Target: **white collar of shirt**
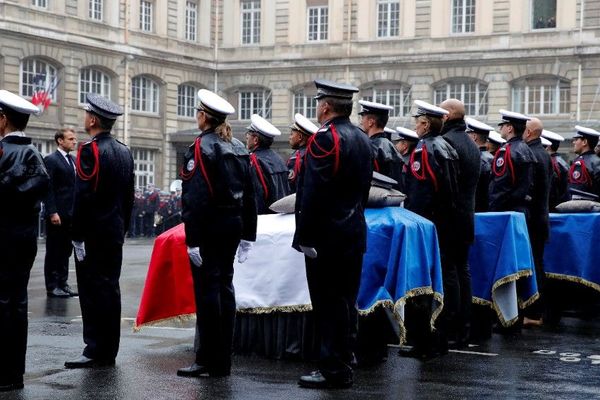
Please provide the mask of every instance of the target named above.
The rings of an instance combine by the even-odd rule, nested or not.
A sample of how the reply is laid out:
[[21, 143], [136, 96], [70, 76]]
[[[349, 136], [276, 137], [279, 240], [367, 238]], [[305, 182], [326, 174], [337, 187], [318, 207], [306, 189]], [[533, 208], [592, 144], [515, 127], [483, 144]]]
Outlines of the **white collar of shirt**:
[[64, 157], [66, 158], [68, 153], [61, 149], [62, 148], [57, 148], [57, 149], [63, 156]]

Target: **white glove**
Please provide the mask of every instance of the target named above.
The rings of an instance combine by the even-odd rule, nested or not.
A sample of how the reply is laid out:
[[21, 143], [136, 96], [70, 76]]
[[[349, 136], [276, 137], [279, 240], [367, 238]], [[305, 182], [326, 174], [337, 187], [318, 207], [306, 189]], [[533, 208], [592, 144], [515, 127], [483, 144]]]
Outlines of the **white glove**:
[[79, 242], [75, 241], [71, 241], [74, 248], [75, 255], [78, 261], [82, 262], [84, 259], [86, 255], [85, 244], [83, 241]]
[[249, 251], [251, 250], [253, 243], [249, 241], [243, 240], [241, 240], [238, 247], [237, 254], [237, 258], [239, 263], [243, 263], [247, 260]]
[[310, 258], [316, 258], [317, 256], [317, 252], [315, 248], [303, 246], [299, 245], [301, 246], [299, 246], [301, 250], [305, 255], [306, 256]]
[[202, 266], [203, 261], [201, 256], [200, 253], [199, 247], [189, 247], [188, 245], [187, 250], [190, 260], [194, 266], [198, 267]]

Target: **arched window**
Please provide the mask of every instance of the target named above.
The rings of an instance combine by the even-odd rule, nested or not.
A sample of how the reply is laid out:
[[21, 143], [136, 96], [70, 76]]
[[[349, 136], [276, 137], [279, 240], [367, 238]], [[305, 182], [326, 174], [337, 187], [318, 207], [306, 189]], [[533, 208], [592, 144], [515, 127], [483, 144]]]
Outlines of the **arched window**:
[[439, 104], [445, 100], [451, 98], [455, 98], [460, 100], [464, 103], [466, 115], [486, 115], [488, 112], [487, 84], [473, 79], [455, 79], [434, 85], [434, 103]]
[[105, 73], [99, 70], [90, 68], [85, 68], [80, 70], [79, 87], [79, 103], [84, 104], [86, 101], [86, 97], [87, 93], [94, 93], [110, 99], [110, 77]]
[[178, 86], [178, 100], [177, 115], [185, 117], [194, 117], [196, 113], [196, 95], [199, 89], [198, 87], [192, 85], [186, 84], [182, 84]]
[[548, 76], [546, 77], [528, 77], [520, 79], [514, 82], [512, 88], [512, 109], [518, 112], [528, 114], [565, 114], [570, 112], [570, 83], [567, 81], [554, 76]]
[[21, 79], [20, 94], [25, 97], [32, 97], [35, 92], [42, 90], [48, 92], [51, 100], [56, 100], [56, 87], [58, 83], [57, 76], [57, 71], [55, 67], [43, 60], [33, 58], [29, 58], [22, 61], [21, 66]]
[[148, 77], [144, 76], [137, 76], [132, 79], [131, 94], [131, 108], [133, 111], [137, 111], [149, 113], [159, 113], [159, 86], [155, 81]]
[[244, 120], [249, 120], [252, 114], [258, 114], [267, 119], [271, 119], [271, 91], [267, 89], [259, 88], [255, 89], [244, 89], [239, 92], [238, 108], [239, 110], [239, 119]]
[[411, 90], [409, 86], [398, 83], [389, 82], [387, 83], [382, 83], [361, 89], [362, 98], [365, 100], [385, 104], [393, 107], [394, 109], [390, 114], [390, 118], [410, 115], [411, 101]]

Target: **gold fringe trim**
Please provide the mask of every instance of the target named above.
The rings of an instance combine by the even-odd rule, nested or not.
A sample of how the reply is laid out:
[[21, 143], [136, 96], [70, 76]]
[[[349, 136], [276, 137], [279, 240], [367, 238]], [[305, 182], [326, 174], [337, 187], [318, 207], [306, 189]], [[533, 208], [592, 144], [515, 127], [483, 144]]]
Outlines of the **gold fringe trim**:
[[181, 325], [185, 323], [195, 319], [197, 314], [193, 313], [190, 314], [184, 314], [176, 316], [153, 321], [149, 322], [139, 325], [134, 325], [133, 330], [134, 334], [138, 332], [144, 327], [149, 326], [158, 326], [163, 324], [172, 323], [176, 323]]
[[305, 312], [312, 311], [312, 304], [305, 304], [303, 305], [280, 306], [270, 307], [262, 307], [248, 308], [238, 309], [235, 311], [239, 313], [250, 314], [267, 314], [277, 312]]
[[568, 281], [580, 284], [600, 292], [600, 284], [592, 282], [580, 277], [569, 275], [553, 273], [546, 272], [545, 275], [549, 278]]
[[[495, 292], [497, 288], [508, 283], [513, 282], [525, 277], [529, 277], [533, 274], [531, 270], [523, 270], [507, 276], [495, 282], [492, 288], [492, 301], [491, 301], [477, 297], [472, 297], [472, 302], [479, 305], [491, 307], [497, 315], [499, 320], [505, 328], [514, 324], [518, 320], [518, 316], [509, 320], [505, 320], [495, 300]], [[523, 309], [534, 303], [539, 297], [539, 293], [536, 292], [535, 294], [525, 301], [517, 300], [519, 309]]]

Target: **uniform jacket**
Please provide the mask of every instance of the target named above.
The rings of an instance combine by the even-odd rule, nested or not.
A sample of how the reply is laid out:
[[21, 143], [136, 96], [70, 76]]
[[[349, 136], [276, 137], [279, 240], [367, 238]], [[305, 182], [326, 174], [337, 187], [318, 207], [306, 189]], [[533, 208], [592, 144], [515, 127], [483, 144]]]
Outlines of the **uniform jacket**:
[[286, 165], [282, 159], [276, 152], [271, 149], [258, 148], [251, 153], [250, 157], [252, 178], [254, 185], [257, 209], [258, 214], [266, 214], [271, 213], [269, 206], [274, 202], [290, 194], [288, 179], [288, 170]]
[[91, 240], [122, 244], [124, 240], [125, 233], [128, 229], [134, 200], [134, 182], [133, 159], [129, 150], [124, 144], [118, 141], [108, 132], [103, 132], [93, 137], [91, 141], [80, 146], [77, 161], [77, 174], [74, 199], [72, 237], [74, 241], [87, 241]]
[[488, 195], [489, 185], [491, 177], [491, 166], [494, 156], [486, 150], [488, 149], [484, 146], [480, 148], [480, 173], [476, 191], [475, 212], [484, 212], [488, 211], [489, 204]]
[[480, 169], [481, 157], [478, 147], [470, 137], [465, 133], [466, 126], [463, 119], [454, 119], [445, 122], [441, 133], [443, 138], [455, 149], [458, 156], [458, 192], [456, 208], [454, 209], [454, 213], [456, 220], [456, 239], [464, 243], [472, 243], [474, 240], [474, 222], [475, 196], [477, 184], [480, 174]]
[[50, 178], [50, 186], [47, 195], [44, 200], [46, 218], [57, 212], [61, 218], [72, 217], [76, 174], [74, 169], [60, 152], [57, 150], [43, 159]]
[[292, 246], [299, 251], [299, 245], [316, 248], [326, 248], [330, 251], [347, 252], [366, 251], [366, 224], [364, 216], [364, 209], [368, 196], [372, 176], [373, 160], [371, 146], [368, 138], [359, 128], [350, 123], [349, 118], [340, 116], [327, 121], [311, 139], [308, 146], [303, 172], [296, 196], [296, 229]]
[[181, 170], [182, 186], [182, 218], [185, 225], [186, 245], [193, 247], [198, 247], [210, 236], [214, 229], [225, 228], [220, 225], [223, 220], [232, 217], [241, 217], [242, 229], [242, 239], [255, 242], [256, 236], [256, 209], [254, 189], [251, 177], [249, 155], [244, 145], [235, 138], [230, 142], [223, 140], [213, 131], [205, 131], [199, 135], [195, 142], [190, 146], [184, 156], [184, 163]]
[[387, 136], [386, 132], [381, 132], [370, 137], [370, 140], [374, 156], [374, 170], [397, 181], [398, 183], [394, 188], [403, 192], [402, 183], [402, 171], [403, 163], [399, 153]]
[[524, 143], [520, 137], [513, 137], [498, 150], [492, 163], [492, 177], [489, 188], [489, 211], [517, 211], [526, 213], [531, 199], [530, 195], [533, 177], [533, 171], [535, 158], [530, 148]]
[[550, 183], [553, 171], [550, 156], [541, 143], [541, 139], [537, 138], [527, 143], [534, 155], [535, 159], [532, 188], [531, 193], [531, 201], [529, 204], [529, 229], [534, 230], [537, 235], [543, 240], [548, 239], [549, 229], [549, 203]]
[[569, 198], [567, 189], [568, 185], [569, 166], [565, 160], [557, 153], [550, 154], [551, 158], [553, 172], [550, 187], [549, 203], [550, 211], [554, 210], [557, 205], [568, 200]]
[[600, 196], [600, 158], [591, 150], [578, 156], [573, 162], [569, 170], [568, 189], [572, 188], [595, 194]]
[[424, 135], [411, 155], [410, 163], [406, 177], [406, 191], [407, 197], [404, 203], [406, 208], [428, 219], [436, 224], [441, 242], [449, 237], [449, 230], [455, 220], [453, 208], [456, 208], [458, 192], [458, 156], [456, 150], [444, 139], [437, 133], [430, 132]]
[[0, 143], [0, 233], [5, 240], [15, 237], [31, 238], [36, 236], [41, 201], [47, 193], [49, 182], [49, 178], [41, 156], [29, 138], [16, 136], [6, 136]]
[[299, 176], [302, 172], [302, 166], [306, 150], [306, 146], [302, 146], [293, 152], [288, 160], [287, 164], [288, 172], [288, 180], [290, 191], [290, 193], [296, 193], [297, 189], [297, 185], [299, 181]]

